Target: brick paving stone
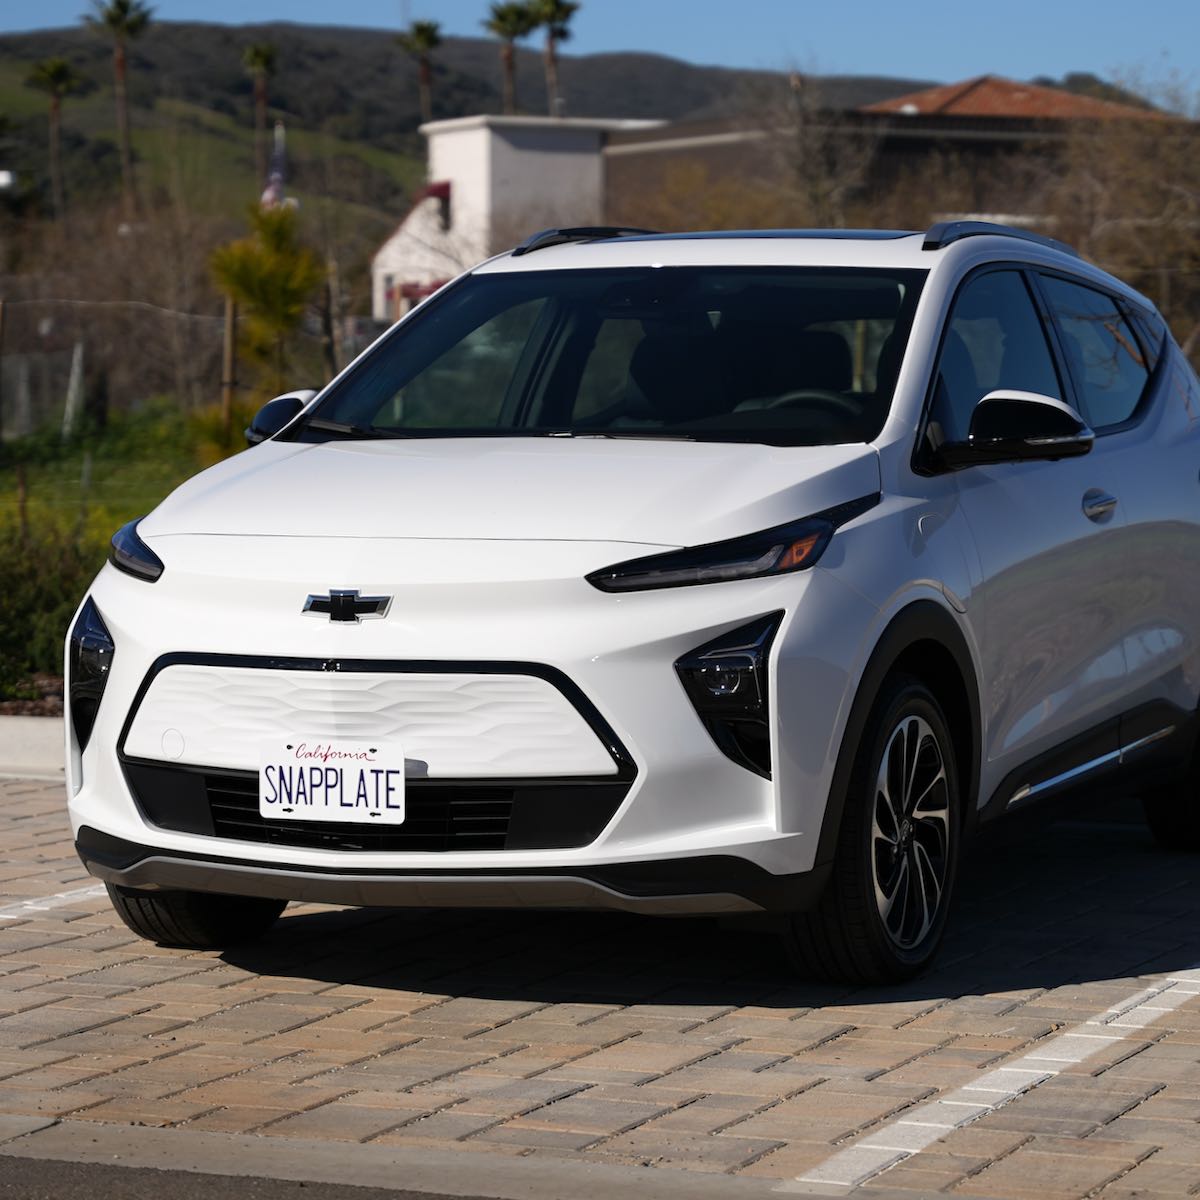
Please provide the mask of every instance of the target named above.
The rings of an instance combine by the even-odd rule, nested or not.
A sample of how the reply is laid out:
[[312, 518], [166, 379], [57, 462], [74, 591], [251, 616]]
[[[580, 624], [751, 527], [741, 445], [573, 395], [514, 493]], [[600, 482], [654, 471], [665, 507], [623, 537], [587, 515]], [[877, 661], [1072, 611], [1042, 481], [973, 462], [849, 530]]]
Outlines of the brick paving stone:
[[1153, 1092], [1153, 1087], [1134, 1090], [1127, 1084], [1119, 1090], [1116, 1084], [1078, 1076], [1058, 1076], [1020, 1099], [981, 1119], [986, 1128], [1035, 1133], [1059, 1133], [1074, 1136], [1083, 1136], [1111, 1123], [1123, 1114], [1134, 1109]]
[[376, 1107], [348, 1104], [342, 1101], [334, 1101], [326, 1105], [271, 1121], [257, 1130], [261, 1135], [341, 1141], [363, 1142], [400, 1124], [410, 1118], [412, 1114], [389, 1107]]
[[411, 1144], [415, 1141], [450, 1141], [456, 1143], [495, 1126], [500, 1119], [492, 1115], [464, 1112], [457, 1108], [432, 1113], [426, 1116], [414, 1116], [409, 1122], [370, 1139], [372, 1144], [396, 1145]]
[[895, 1096], [850, 1095], [831, 1091], [822, 1086], [817, 1086], [799, 1095], [776, 1104], [726, 1130], [740, 1136], [774, 1138], [785, 1141], [797, 1138], [804, 1140], [826, 1140], [832, 1144], [850, 1136], [856, 1131], [877, 1123], [910, 1106], [912, 1100]]
[[833, 1151], [833, 1147], [825, 1141], [803, 1141], [793, 1139], [766, 1154], [739, 1172], [749, 1177], [777, 1180], [792, 1180], [825, 1162]]
[[1082, 1155], [1047, 1154], [1027, 1145], [964, 1180], [954, 1188], [954, 1194], [987, 1197], [1012, 1197], [1016, 1200], [1038, 1196], [1045, 1200], [1079, 1200], [1123, 1174], [1137, 1160], [1131, 1159], [1124, 1163], [1111, 1158], [1092, 1158]]
[[670, 1105], [644, 1101], [611, 1100], [594, 1098], [591, 1089], [548, 1104], [525, 1116], [508, 1123], [508, 1127], [562, 1129], [599, 1136], [614, 1136], [670, 1110]]
[[911, 1190], [924, 1195], [947, 1190], [988, 1166], [988, 1160], [946, 1156], [930, 1159], [922, 1155], [917, 1155], [890, 1168], [872, 1180], [868, 1180], [863, 1186], [868, 1193], [874, 1191]]
[[73, 1119], [159, 1127], [167, 1127], [191, 1120], [212, 1109], [214, 1105], [197, 1103], [179, 1099], [132, 1096], [121, 1096], [87, 1108], [72, 1114]]
[[1200, 1192], [1200, 1162], [1185, 1164], [1162, 1161], [1156, 1154], [1135, 1165], [1130, 1171], [1103, 1188], [1098, 1194], [1104, 1200], [1142, 1200], [1149, 1195], [1189, 1196]]
[[594, 1147], [593, 1151], [598, 1157], [636, 1164], [660, 1167], [683, 1167], [690, 1170], [708, 1173], [730, 1173], [746, 1166], [781, 1146], [778, 1141], [724, 1136], [710, 1137], [694, 1134], [659, 1131], [649, 1126], [609, 1139]]
[[[666, 942], [655, 925], [623, 915], [375, 912], [293, 905], [270, 939], [227, 958], [151, 946], [118, 925], [104, 898], [0, 926], [0, 1113], [83, 1114], [92, 1121], [171, 1123], [190, 1129], [389, 1144], [722, 1172], [787, 1182], [926, 1102], [1039, 1047], [1071, 1045], [1050, 1040], [1146, 987], [1141, 971], [1179, 971], [1200, 959], [1193, 928], [1200, 895], [1193, 865], [1111, 825], [1053, 827], [1033, 845], [972, 859], [941, 962], [930, 974], [895, 989], [857, 989], [785, 979], [769, 937], [699, 921], [676, 921]], [[930, 1191], [1051, 1200], [1093, 1192], [1104, 1169], [1124, 1174], [1097, 1194], [1123, 1200], [1187, 1194], [1200, 1159], [1200, 998], [1123, 1038], [964, 1129], [954, 1129], [870, 1184], [874, 1194]], [[0, 895], [28, 898], [90, 883], [73, 857], [58, 788], [0, 782]]]
[[486, 1129], [471, 1139], [475, 1144], [493, 1144], [526, 1148], [544, 1148], [559, 1151], [580, 1150], [598, 1141], [596, 1133], [584, 1133], [567, 1129], [533, 1126], [515, 1121]]
[[95, 1091], [87, 1092], [71, 1089], [66, 1091], [30, 1093], [24, 1090], [0, 1086], [0, 1113], [15, 1114], [30, 1114], [60, 1117], [107, 1101], [109, 1096]]

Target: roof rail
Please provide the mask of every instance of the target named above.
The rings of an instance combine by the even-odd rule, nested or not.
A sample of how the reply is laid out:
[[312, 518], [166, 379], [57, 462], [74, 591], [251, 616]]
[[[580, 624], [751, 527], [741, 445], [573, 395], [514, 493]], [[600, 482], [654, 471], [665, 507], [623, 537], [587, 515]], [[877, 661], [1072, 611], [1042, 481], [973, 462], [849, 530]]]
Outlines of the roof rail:
[[932, 225], [926, 233], [922, 247], [923, 250], [937, 250], [967, 237], [985, 235], [1010, 237], [1038, 244], [1080, 258], [1079, 252], [1066, 243], [1016, 227], [985, 221], [959, 220], [940, 222]]
[[627, 227], [596, 226], [588, 227], [554, 228], [543, 230], [534, 234], [512, 250], [512, 256], [521, 256], [549, 246], [577, 241], [600, 240], [629, 236], [654, 234], [658, 231]]

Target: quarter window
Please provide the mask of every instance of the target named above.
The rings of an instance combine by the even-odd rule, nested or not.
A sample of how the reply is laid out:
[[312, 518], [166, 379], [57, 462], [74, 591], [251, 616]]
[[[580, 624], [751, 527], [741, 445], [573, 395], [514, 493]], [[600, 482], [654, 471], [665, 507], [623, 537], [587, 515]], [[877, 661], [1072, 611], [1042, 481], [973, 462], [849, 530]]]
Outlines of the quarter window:
[[935, 388], [932, 415], [938, 444], [966, 441], [972, 414], [981, 397], [999, 388], [1033, 392], [1061, 399], [1061, 389], [1046, 335], [1022, 275], [1016, 270], [988, 272], [969, 281], [958, 294], [943, 342]]
[[1134, 414], [1147, 383], [1148, 369], [1140, 344], [1113, 299], [1101, 292], [1053, 276], [1045, 276], [1042, 281], [1048, 302], [1062, 332], [1064, 347], [1088, 419], [1097, 430], [1124, 422]]

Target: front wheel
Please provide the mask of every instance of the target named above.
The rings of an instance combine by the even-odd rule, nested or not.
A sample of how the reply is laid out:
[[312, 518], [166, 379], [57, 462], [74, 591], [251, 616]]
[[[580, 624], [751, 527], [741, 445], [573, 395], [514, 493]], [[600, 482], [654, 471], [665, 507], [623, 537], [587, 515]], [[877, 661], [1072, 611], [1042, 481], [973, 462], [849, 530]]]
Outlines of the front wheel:
[[107, 884], [107, 891], [117, 915], [136, 934], [159, 945], [200, 950], [219, 949], [259, 939], [272, 927], [286, 906], [287, 901], [187, 891], [148, 891]]
[[960, 793], [954, 752], [948, 726], [936, 697], [922, 682], [907, 676], [895, 676], [885, 683], [863, 733], [848, 786], [830, 883], [815, 910], [794, 916], [784, 936], [792, 958], [805, 973], [860, 984], [894, 983], [915, 975], [932, 961], [943, 935], [960, 849]]

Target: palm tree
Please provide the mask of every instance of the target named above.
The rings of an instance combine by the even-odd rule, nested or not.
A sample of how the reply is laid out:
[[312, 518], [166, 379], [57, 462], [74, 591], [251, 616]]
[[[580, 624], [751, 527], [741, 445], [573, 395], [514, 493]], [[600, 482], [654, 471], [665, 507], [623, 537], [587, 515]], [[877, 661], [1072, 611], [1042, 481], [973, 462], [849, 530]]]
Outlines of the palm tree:
[[532, 0], [537, 26], [546, 29], [546, 39], [544, 52], [548, 108], [551, 116], [561, 115], [559, 99], [557, 50], [559, 43], [568, 40], [571, 35], [569, 25], [572, 18], [581, 6], [579, 0]]
[[408, 30], [397, 35], [396, 41], [405, 52], [417, 61], [418, 69], [418, 82], [422, 122], [429, 122], [432, 118], [432, 81], [431, 54], [443, 43], [438, 21], [413, 21]]
[[91, 0], [94, 11], [85, 15], [84, 20], [113, 42], [114, 92], [116, 101], [118, 136], [121, 161], [123, 201], [127, 212], [132, 211], [134, 204], [133, 170], [127, 92], [127, 44], [144, 33], [150, 22], [154, 10], [140, 0]]
[[65, 58], [51, 57], [35, 63], [26, 81], [27, 86], [46, 93], [49, 97], [49, 157], [52, 205], [56, 219], [61, 219], [65, 211], [65, 197], [62, 172], [61, 151], [61, 116], [62, 102], [65, 97], [80, 90], [85, 80]]
[[516, 94], [515, 80], [516, 68], [515, 41], [529, 35], [537, 26], [537, 19], [531, 3], [513, 0], [506, 2], [493, 2], [490, 7], [491, 13], [490, 18], [482, 22], [484, 28], [498, 38], [501, 43], [500, 51], [503, 71], [503, 112], [510, 115], [516, 112]]
[[253, 79], [255, 118], [255, 161], [259, 187], [264, 186], [267, 180], [268, 163], [267, 140], [267, 79], [275, 74], [278, 53], [273, 45], [265, 43], [255, 43], [246, 47], [243, 53], [243, 65]]

